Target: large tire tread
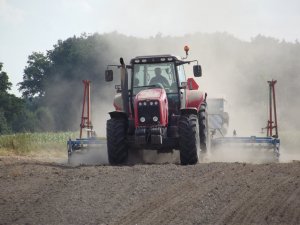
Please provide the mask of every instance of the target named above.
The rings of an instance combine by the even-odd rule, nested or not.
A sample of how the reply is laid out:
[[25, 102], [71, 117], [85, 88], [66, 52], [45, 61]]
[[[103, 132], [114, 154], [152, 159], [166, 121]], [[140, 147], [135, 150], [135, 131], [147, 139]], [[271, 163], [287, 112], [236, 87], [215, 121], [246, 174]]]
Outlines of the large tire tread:
[[207, 128], [208, 130], [207, 123], [207, 118], [208, 120], [207, 114], [205, 110], [201, 111], [200, 110], [199, 117], [199, 127], [200, 145], [201, 151], [206, 152], [207, 150], [207, 141], [208, 135]]
[[112, 119], [114, 118], [107, 120], [107, 143], [108, 159], [110, 164], [113, 165], [125, 164], [128, 160], [128, 147], [126, 133], [127, 131], [126, 120], [122, 119]]
[[196, 115], [190, 114], [192, 115], [182, 115], [180, 118], [178, 126], [179, 126], [179, 136], [180, 156], [181, 164], [184, 165], [192, 165], [197, 163], [198, 161], [199, 145], [199, 136], [198, 119]]

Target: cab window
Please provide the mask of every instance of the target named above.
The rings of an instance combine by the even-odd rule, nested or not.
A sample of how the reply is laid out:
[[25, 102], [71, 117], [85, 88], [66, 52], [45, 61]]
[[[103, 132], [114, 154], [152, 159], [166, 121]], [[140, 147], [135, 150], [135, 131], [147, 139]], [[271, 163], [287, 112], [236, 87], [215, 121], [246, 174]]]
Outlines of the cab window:
[[184, 69], [183, 65], [179, 65], [181, 66], [177, 66], [179, 81], [179, 83], [180, 87], [182, 82], [186, 82], [186, 78]]

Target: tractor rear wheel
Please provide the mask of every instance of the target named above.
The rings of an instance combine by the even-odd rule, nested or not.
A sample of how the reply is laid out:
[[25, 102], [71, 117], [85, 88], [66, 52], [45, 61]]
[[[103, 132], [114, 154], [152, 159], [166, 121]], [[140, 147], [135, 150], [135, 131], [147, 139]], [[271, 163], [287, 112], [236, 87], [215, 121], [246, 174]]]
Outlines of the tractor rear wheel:
[[198, 161], [200, 149], [199, 130], [198, 118], [197, 115], [191, 114], [189, 115], [182, 115], [179, 120], [178, 130], [179, 132], [179, 138], [180, 156], [181, 164], [184, 165], [192, 165], [197, 163]]
[[112, 118], [107, 121], [107, 145], [108, 159], [110, 164], [113, 165], [123, 164], [127, 162], [128, 158], [128, 147], [126, 133], [127, 135], [127, 121], [123, 119], [116, 119]]
[[209, 140], [208, 141], [209, 136], [208, 125], [208, 116], [206, 110], [206, 105], [205, 107], [201, 107], [199, 114], [199, 129], [200, 143], [200, 147], [202, 152], [206, 153], [208, 148], [208, 144]]

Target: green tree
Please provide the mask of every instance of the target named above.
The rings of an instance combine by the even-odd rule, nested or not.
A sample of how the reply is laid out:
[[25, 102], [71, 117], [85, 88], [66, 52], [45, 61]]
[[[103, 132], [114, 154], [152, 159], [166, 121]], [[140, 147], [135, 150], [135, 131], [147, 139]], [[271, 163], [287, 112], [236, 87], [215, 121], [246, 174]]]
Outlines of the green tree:
[[44, 96], [45, 92], [45, 88], [44, 87], [45, 83], [45, 79], [46, 79], [51, 67], [51, 63], [47, 56], [46, 57], [43, 53], [37, 52], [33, 52], [28, 58], [28, 66], [26, 66], [24, 70], [23, 81], [19, 83], [19, 89], [22, 93], [23, 97], [28, 98], [32, 98], [38, 96]]
[[35, 117], [38, 121], [38, 123], [36, 129], [38, 129], [40, 131], [54, 131], [54, 119], [52, 115], [52, 114], [48, 108], [44, 107], [39, 107], [35, 112]]
[[36, 118], [35, 113], [30, 111], [26, 109], [20, 111], [17, 115], [12, 123], [12, 128], [13, 132], [32, 132], [37, 131], [38, 122], [39, 122]]
[[12, 83], [9, 82], [9, 80], [8, 76], [6, 72], [2, 71], [3, 65], [4, 64], [0, 62], [0, 93], [7, 93], [7, 91], [11, 89]]
[[23, 99], [19, 98], [12, 94], [8, 93], [12, 85], [9, 81], [9, 78], [6, 72], [2, 71], [3, 63], [0, 63], [0, 134], [5, 134], [7, 133], [28, 130], [28, 125], [31, 121], [27, 118], [29, 117], [21, 119], [23, 114], [27, 113], [25, 106], [25, 102]]

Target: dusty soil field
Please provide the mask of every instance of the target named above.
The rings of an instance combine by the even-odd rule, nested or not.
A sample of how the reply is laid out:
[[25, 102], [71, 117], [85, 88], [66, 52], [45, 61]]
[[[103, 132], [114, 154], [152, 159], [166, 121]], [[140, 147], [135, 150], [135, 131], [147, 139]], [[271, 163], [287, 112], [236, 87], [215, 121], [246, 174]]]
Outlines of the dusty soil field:
[[300, 162], [259, 164], [233, 163], [206, 163], [193, 166], [182, 166], [173, 164], [159, 165], [139, 165], [118, 167], [106, 166], [79, 166], [73, 167], [62, 164], [37, 161], [32, 159], [12, 157], [0, 157], [0, 224], [300, 224]]

